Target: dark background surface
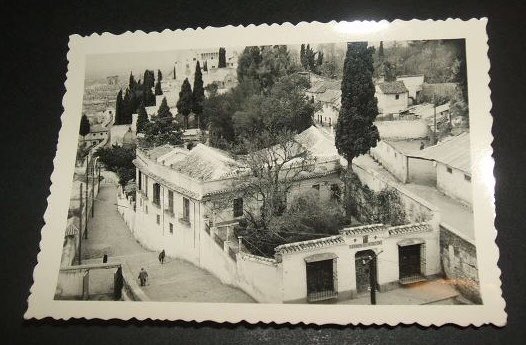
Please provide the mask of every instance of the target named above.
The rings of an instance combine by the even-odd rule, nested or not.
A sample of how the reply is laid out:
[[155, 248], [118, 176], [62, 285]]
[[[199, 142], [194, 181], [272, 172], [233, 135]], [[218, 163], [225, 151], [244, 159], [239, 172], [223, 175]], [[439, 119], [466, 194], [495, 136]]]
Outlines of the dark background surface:
[[[2, 5], [1, 36], [2, 76], [1, 80], [2, 114], [0, 122], [2, 158], [0, 252], [2, 261], [1, 288], [2, 342], [6, 344], [159, 344], [163, 343], [186, 344], [250, 344], [254, 343], [379, 344], [524, 344], [525, 292], [525, 179], [524, 160], [526, 153], [523, 136], [526, 122], [524, 76], [525, 63], [524, 16], [526, 8], [520, 1], [379, 1], [273, 1], [148, 1], [137, 1], [85, 1], [25, 3], [21, 1], [12, 1]], [[134, 321], [88, 321], [84, 320], [56, 321], [49, 319], [38, 321], [23, 321], [22, 316], [26, 309], [43, 221], [57, 141], [67, 67], [66, 60], [68, 36], [75, 33], [82, 35], [107, 31], [118, 34], [128, 30], [153, 31], [157, 30], [214, 26], [311, 21], [349, 20], [444, 19], [449, 17], [468, 19], [474, 17], [488, 17], [489, 50], [495, 138], [494, 147], [498, 238], [504, 295], [507, 301], [508, 325], [503, 328], [488, 326], [463, 329], [450, 325], [439, 328], [425, 328], [417, 326], [379, 327], [348, 327], [301, 325], [223, 325], [214, 323]]]

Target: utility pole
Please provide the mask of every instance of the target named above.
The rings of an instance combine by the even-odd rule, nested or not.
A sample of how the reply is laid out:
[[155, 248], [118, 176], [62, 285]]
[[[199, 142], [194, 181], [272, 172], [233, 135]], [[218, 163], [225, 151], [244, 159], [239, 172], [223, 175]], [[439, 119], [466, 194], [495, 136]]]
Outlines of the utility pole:
[[96, 157], [91, 169], [92, 174], [92, 178], [91, 195], [92, 199], [91, 200], [91, 216], [93, 219], [94, 215], [94, 201], [95, 197], [94, 193], [95, 187], [94, 189], [95, 181], [95, 171]]
[[370, 290], [370, 297], [371, 305], [376, 305], [376, 290], [377, 286], [376, 267], [376, 255], [371, 257], [370, 256], [369, 265], [369, 270]]
[[81, 182], [80, 184], [80, 189], [79, 198], [80, 202], [79, 207], [80, 214], [79, 221], [79, 247], [78, 260], [78, 264], [81, 265], [82, 241], [82, 236], [83, 234], [82, 230], [83, 226], [82, 215], [83, 204], [82, 206], [83, 200], [83, 186]]
[[[86, 217], [85, 226], [86, 227], [85, 232], [85, 239], [88, 239], [88, 226], [87, 228], [88, 222], [88, 206], [89, 202], [88, 198], [89, 180], [89, 154], [86, 163], [86, 172], [85, 170], [86, 177], [86, 181], [85, 198], [86, 202], [85, 203], [85, 213]], [[81, 214], [82, 216], [82, 211]]]
[[369, 271], [370, 293], [370, 297], [371, 305], [376, 305], [376, 290], [378, 285], [377, 280], [377, 258], [383, 251], [384, 250], [381, 251], [372, 255], [374, 256], [369, 256]]
[[434, 117], [434, 141], [436, 141], [432, 144], [436, 144], [437, 140], [437, 127], [436, 110], [436, 103], [435, 94], [433, 91], [433, 99]]

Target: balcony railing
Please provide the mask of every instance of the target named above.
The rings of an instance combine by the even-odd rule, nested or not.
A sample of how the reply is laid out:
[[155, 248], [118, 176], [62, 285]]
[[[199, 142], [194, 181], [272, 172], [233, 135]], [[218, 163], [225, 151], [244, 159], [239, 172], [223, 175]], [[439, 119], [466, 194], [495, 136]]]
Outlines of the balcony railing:
[[325, 291], [309, 292], [307, 298], [308, 302], [316, 302], [326, 300], [335, 299], [338, 297], [338, 293], [336, 291], [332, 290], [323, 290]]

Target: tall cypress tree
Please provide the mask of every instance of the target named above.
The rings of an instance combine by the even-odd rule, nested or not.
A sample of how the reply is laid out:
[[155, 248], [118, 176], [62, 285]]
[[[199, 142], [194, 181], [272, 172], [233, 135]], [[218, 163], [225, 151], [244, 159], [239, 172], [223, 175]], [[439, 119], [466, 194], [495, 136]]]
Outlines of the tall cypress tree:
[[222, 68], [226, 67], [226, 52], [225, 48], [221, 48], [223, 47], [219, 48], [219, 55], [218, 68]]
[[158, 80], [155, 85], [155, 95], [161, 95], [163, 94], [160, 81]]
[[348, 43], [343, 72], [341, 106], [336, 126], [335, 144], [338, 151], [349, 163], [344, 177], [347, 215], [356, 214], [355, 201], [350, 197], [349, 189], [352, 178], [352, 161], [355, 157], [368, 152], [371, 147], [375, 147], [379, 138], [379, 133], [374, 121], [378, 113], [377, 100], [375, 96], [375, 88], [373, 80], [373, 48], [367, 48], [367, 42]]
[[171, 112], [170, 113], [170, 108], [168, 107], [166, 97], [164, 97], [159, 107], [157, 115], [159, 119], [164, 118], [172, 118], [173, 116]]
[[79, 133], [84, 139], [86, 135], [90, 133], [90, 124], [88, 119], [86, 115], [84, 113], [81, 118], [80, 126], [79, 131]]
[[375, 96], [375, 88], [373, 80], [373, 49], [367, 47], [367, 42], [355, 42], [348, 43], [343, 72], [341, 106], [338, 120], [336, 126], [336, 132], [335, 143], [339, 153], [348, 161], [349, 170], [352, 170], [352, 159], [367, 152], [371, 147], [375, 147], [379, 138], [378, 128], [374, 125], [374, 121], [378, 113], [377, 100]]
[[162, 73], [159, 68], [158, 70], [157, 77], [157, 81], [160, 83], [161, 82], [163, 78]]
[[380, 44], [378, 52], [378, 57], [381, 62], [383, 62], [385, 57], [383, 42], [382, 40], [380, 43]]
[[176, 80], [177, 79], [176, 74], [176, 68], [174, 65], [173, 72], [173, 79]]
[[143, 102], [142, 101], [138, 109], [138, 116], [136, 126], [136, 132], [139, 133], [144, 132], [144, 130], [146, 126], [149, 121], [145, 106]]
[[301, 66], [305, 69], [307, 69], [307, 66], [305, 56], [306, 58], [305, 49], [305, 44], [301, 44], [300, 53], [300, 62]]
[[133, 110], [133, 104], [134, 100], [132, 98], [131, 93], [129, 89], [126, 89], [125, 94], [123, 98], [122, 106], [123, 112], [122, 110], [121, 120], [120, 124], [127, 124], [131, 123], [131, 119]]
[[120, 89], [117, 95], [115, 112], [114, 123], [116, 125], [118, 125], [122, 124], [122, 118], [124, 110], [123, 104], [123, 100], [122, 89]]
[[192, 110], [195, 114], [197, 118], [196, 120], [198, 128], [200, 128], [199, 119], [203, 111], [203, 102], [205, 98], [204, 89], [203, 85], [202, 74], [199, 61], [196, 64], [196, 68], [194, 77], [193, 94]]
[[185, 125], [185, 129], [188, 128], [188, 117], [192, 109], [193, 101], [193, 96], [191, 86], [187, 78], [184, 79], [181, 89], [179, 93], [179, 99], [176, 106], [178, 110], [179, 114], [181, 114], [184, 118]]
[[203, 65], [203, 71], [207, 72], [208, 70], [207, 63], [206, 59]]

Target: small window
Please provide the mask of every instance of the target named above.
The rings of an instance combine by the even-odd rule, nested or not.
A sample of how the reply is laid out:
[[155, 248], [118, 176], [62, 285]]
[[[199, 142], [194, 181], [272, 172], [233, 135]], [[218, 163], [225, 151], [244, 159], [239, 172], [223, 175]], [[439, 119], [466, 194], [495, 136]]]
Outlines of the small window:
[[174, 197], [173, 191], [168, 191], [168, 210], [171, 212], [173, 212], [174, 208], [174, 202], [173, 195]]
[[452, 172], [452, 168], [450, 167], [448, 167], [446, 168], [447, 172], [451, 174]]
[[320, 184], [314, 184], [316, 185], [312, 185], [312, 188], [316, 190], [317, 191], [321, 190], [320, 189]]
[[368, 243], [369, 241], [368, 242], [368, 238], [369, 240], [368, 235], [364, 235], [366, 236], [363, 236], [363, 243]]
[[157, 224], [160, 224], [160, 215], [156, 215], [156, 220]]
[[190, 211], [190, 202], [188, 198], [183, 197], [183, 220], [188, 221], [189, 221]]
[[153, 203], [159, 206], [160, 204], [160, 184], [156, 183], [154, 183], [153, 186]]
[[233, 200], [233, 209], [234, 217], [238, 217], [243, 216], [243, 199], [241, 198], [237, 198]]
[[396, 93], [395, 98], [397, 101], [400, 97], [400, 95], [398, 94], [397, 95]]
[[464, 178], [465, 180], [469, 182], [471, 182], [471, 176], [470, 176], [466, 174], [465, 173]]
[[172, 236], [173, 234], [173, 224], [171, 223], [169, 223], [169, 232]]

